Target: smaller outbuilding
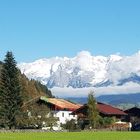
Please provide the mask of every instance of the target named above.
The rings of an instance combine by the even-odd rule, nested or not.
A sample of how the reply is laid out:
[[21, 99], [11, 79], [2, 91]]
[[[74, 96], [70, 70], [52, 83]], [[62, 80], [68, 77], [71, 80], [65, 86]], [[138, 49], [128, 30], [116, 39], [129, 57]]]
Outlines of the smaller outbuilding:
[[128, 114], [127, 121], [131, 122], [132, 124], [132, 130], [139, 130], [140, 132], [140, 108], [136, 107], [135, 107], [125, 110], [125, 114], [126, 112]]

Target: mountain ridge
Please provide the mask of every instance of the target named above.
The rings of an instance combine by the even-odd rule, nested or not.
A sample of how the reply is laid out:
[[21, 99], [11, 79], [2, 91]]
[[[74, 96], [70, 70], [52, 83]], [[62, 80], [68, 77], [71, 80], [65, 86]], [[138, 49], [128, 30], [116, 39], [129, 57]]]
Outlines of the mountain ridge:
[[[124, 110], [128, 109], [132, 107], [136, 107], [134, 106], [140, 107], [140, 93], [136, 93], [130, 94], [132, 93], [125, 94], [121, 93], [123, 94], [111, 95], [102, 95], [94, 98], [96, 98], [96, 101], [106, 103], [104, 104], [109, 104]], [[77, 98], [73, 97], [69, 97], [64, 99], [70, 100], [77, 103], [82, 104], [86, 104], [88, 99], [86, 98], [88, 97], [81, 97]]]
[[89, 87], [106, 87], [112, 85], [112, 86], [116, 85], [119, 86], [129, 82], [140, 84], [140, 51], [130, 56], [111, 55], [107, 57], [103, 56], [92, 56], [89, 52], [85, 51], [83, 51], [79, 53], [75, 57], [71, 58], [65, 57], [64, 58], [60, 57], [55, 57], [48, 59], [40, 59], [35, 61], [31, 63], [22, 63], [18, 64], [19, 69], [20, 67], [21, 72], [25, 74], [29, 79], [34, 79], [39, 81], [43, 84], [47, 86], [48, 88], [59, 87], [63, 88], [64, 87], [80, 88]]

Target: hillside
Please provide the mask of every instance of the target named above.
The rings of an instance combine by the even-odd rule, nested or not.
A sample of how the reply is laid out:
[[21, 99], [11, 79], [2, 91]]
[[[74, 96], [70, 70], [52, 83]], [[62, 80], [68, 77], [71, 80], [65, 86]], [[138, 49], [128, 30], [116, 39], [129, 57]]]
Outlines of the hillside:
[[[126, 94], [110, 95], [102, 95], [98, 97], [96, 97], [96, 99], [98, 102], [102, 102], [113, 105], [114, 106], [118, 107], [122, 109], [127, 109], [135, 106], [139, 106], [140, 108], [140, 93], [137, 93], [133, 94]], [[72, 97], [70, 99], [70, 97], [65, 99], [70, 100], [77, 103], [83, 104], [87, 103], [87, 97], [82, 97], [76, 98]]]
[[[43, 96], [52, 97], [52, 94], [50, 90], [48, 90], [48, 88], [40, 83], [40, 82], [33, 80], [29, 80], [25, 75], [20, 73], [20, 70], [19, 73], [19, 78], [21, 82], [22, 91], [23, 95], [22, 93], [25, 102], [31, 99], [35, 98], [39, 96]], [[0, 62], [0, 71], [2, 67], [2, 62]], [[1, 75], [1, 71], [0, 73]]]
[[140, 103], [140, 93], [135, 93], [137, 94], [125, 94], [111, 95], [102, 95], [98, 97], [97, 98], [98, 101], [104, 102], [114, 105], [125, 104], [129, 104], [127, 103], [132, 104], [136, 104]]
[[24, 74], [20, 74], [20, 78], [22, 87], [22, 91], [23, 91], [24, 98], [26, 101], [37, 97], [39, 96], [43, 96], [52, 97], [52, 94], [50, 90], [48, 90], [48, 88], [40, 83], [40, 82], [33, 80], [29, 80]]
[[117, 107], [124, 110], [128, 109], [132, 107], [136, 106], [140, 107], [140, 93], [136, 93], [134, 94], [126, 94], [110, 95], [104, 95], [97, 97], [97, 99], [98, 101], [107, 103]]

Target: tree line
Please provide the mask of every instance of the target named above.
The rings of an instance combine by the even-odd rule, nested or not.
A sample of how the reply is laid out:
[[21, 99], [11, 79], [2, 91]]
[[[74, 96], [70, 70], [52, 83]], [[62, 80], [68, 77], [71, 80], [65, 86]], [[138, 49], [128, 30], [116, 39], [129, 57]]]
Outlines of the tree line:
[[[31, 119], [29, 119], [27, 110], [29, 109], [27, 108], [26, 107], [26, 112], [23, 108], [23, 104], [24, 104], [32, 99], [42, 95], [42, 96], [53, 97], [51, 91], [44, 85], [43, 85], [39, 82], [31, 79], [30, 81], [23, 73], [22, 75], [20, 71], [17, 67], [17, 63], [12, 52], [7, 52], [7, 53], [3, 62], [0, 62], [0, 127], [2, 128], [9, 129], [13, 129], [21, 127], [21, 125], [23, 126], [27, 126], [27, 127], [37, 123], [39, 124], [39, 122], [37, 122], [37, 118], [36, 118], [39, 114], [38, 110], [29, 108], [32, 110], [32, 114], [34, 114], [34, 118], [33, 116]], [[42, 111], [40, 106], [40, 112], [45, 111], [48, 112], [42, 108]]]

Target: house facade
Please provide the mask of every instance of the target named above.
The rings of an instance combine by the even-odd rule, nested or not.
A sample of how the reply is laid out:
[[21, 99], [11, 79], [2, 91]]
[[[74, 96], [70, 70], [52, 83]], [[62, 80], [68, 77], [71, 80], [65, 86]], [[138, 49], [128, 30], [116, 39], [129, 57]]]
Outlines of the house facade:
[[72, 120], [72, 119], [76, 121], [77, 121], [77, 115], [71, 113], [82, 106], [81, 105], [73, 103], [69, 101], [63, 99], [51, 98], [41, 97], [40, 100], [40, 102], [45, 102], [45, 103], [50, 109], [50, 111], [49, 116], [50, 114], [54, 117], [58, 119], [57, 124], [59, 126], [61, 126], [61, 124], [66, 124], [66, 122]]
[[72, 115], [72, 111], [58, 110], [60, 111], [52, 111], [53, 115], [53, 117], [59, 118], [58, 119], [58, 123], [57, 121], [58, 125], [65, 124], [67, 123], [65, 122], [72, 120], [72, 119], [76, 121], [77, 121], [77, 115]]

